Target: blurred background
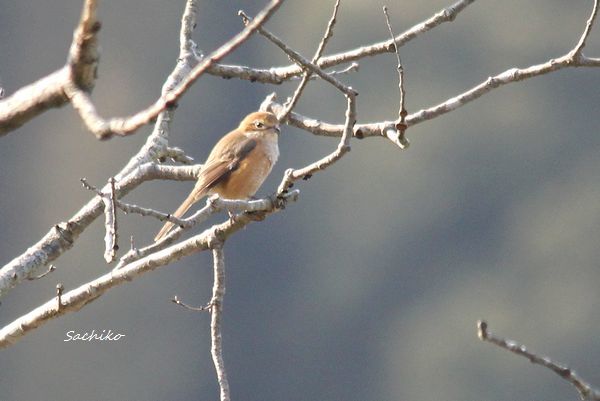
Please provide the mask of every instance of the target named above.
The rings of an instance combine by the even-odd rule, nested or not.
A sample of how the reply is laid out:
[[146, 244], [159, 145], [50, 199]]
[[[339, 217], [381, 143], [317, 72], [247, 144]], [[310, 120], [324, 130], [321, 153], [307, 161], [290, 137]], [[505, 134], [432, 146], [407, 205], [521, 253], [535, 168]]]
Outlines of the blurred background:
[[[410, 148], [404, 152], [378, 137], [354, 142], [351, 154], [327, 171], [299, 184], [301, 199], [281, 212], [236, 234], [226, 245], [227, 287], [224, 322], [224, 353], [233, 400], [576, 400], [576, 390], [550, 372], [477, 339], [476, 319], [487, 319], [493, 332], [508, 336], [575, 368], [582, 376], [600, 388], [600, 307], [600, 245], [600, 69], [568, 69], [503, 87], [454, 112], [409, 129]], [[203, 252], [114, 289], [80, 311], [52, 321], [1, 353], [0, 397], [4, 400], [165, 400], [217, 399], [218, 389], [209, 350], [209, 315], [186, 311], [168, 301], [174, 295], [191, 304], [202, 305], [210, 299], [212, 280], [211, 256]], [[466, 9], [453, 23], [444, 24], [401, 48], [409, 113], [437, 104], [509, 68], [524, 67], [563, 55], [577, 42], [592, 7], [592, 0], [507, 0], [500, 2], [480, 0]], [[128, 138], [97, 142], [69, 106], [50, 111], [0, 140], [0, 265], [6, 264], [40, 239], [53, 225], [70, 217], [92, 197], [79, 183], [80, 176], [101, 187], [143, 145], [151, 126]], [[94, 97], [102, 116], [128, 115], [154, 102], [177, 57], [179, 20], [185, 1], [131, 0], [100, 3], [102, 54]], [[63, 66], [80, 12], [82, 0], [56, 0], [51, 2], [1, 1], [0, 18], [0, 84], [7, 94]], [[284, 100], [296, 85], [271, 86], [205, 76], [182, 99], [172, 126], [171, 141], [201, 163], [214, 143], [274, 90]], [[0, 317], [3, 326], [51, 298], [57, 281], [72, 289], [112, 269], [103, 262], [103, 223], [99, 220], [82, 235], [73, 249], [55, 262], [58, 270], [40, 281], [22, 283], [1, 300]], [[344, 0], [327, 54], [388, 38], [381, 7], [387, 3], [395, 30], [401, 32], [451, 4], [451, 0], [387, 1]], [[360, 60], [360, 71], [341, 78], [358, 90], [358, 122], [392, 120], [397, 114], [398, 94], [394, 55]], [[332, 1], [287, 1], [267, 27], [304, 55], [312, 56], [331, 13]], [[195, 39], [205, 55], [242, 29], [236, 10], [255, 14], [265, 1], [201, 1]], [[286, 168], [303, 166], [332, 150], [337, 142], [284, 126], [280, 160], [259, 195], [273, 192]], [[344, 99], [327, 85], [312, 81], [296, 111], [329, 122], [343, 122]], [[129, 194], [126, 201], [171, 212], [191, 190], [193, 183], [151, 182]], [[261, 37], [254, 37], [224, 61], [262, 68], [290, 64], [285, 56]], [[132, 234], [139, 246], [150, 242], [161, 224], [154, 219], [119, 215], [122, 250]], [[88, 332], [94, 329], [126, 334], [121, 342], [64, 342], [66, 331]], [[600, 28], [596, 25], [584, 53], [600, 57]]]

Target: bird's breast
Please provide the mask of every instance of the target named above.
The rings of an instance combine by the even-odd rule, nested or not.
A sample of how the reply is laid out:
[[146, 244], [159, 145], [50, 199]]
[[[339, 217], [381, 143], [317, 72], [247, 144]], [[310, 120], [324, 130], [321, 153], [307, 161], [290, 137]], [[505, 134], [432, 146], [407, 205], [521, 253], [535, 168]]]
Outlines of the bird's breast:
[[269, 138], [265, 140], [264, 151], [266, 157], [270, 160], [272, 166], [273, 165], [274, 165], [278, 159], [279, 155], [279, 151], [278, 144], [276, 136], [274, 139], [270, 138]]

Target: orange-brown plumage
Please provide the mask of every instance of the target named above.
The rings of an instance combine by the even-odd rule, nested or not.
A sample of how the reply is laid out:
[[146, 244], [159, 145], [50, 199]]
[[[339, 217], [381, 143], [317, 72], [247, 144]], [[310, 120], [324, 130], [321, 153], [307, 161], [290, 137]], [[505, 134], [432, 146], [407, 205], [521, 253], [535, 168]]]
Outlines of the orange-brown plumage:
[[[220, 139], [210, 153], [200, 173], [194, 188], [188, 197], [172, 215], [179, 218], [183, 216], [191, 206], [208, 194], [215, 194], [228, 199], [247, 199], [254, 195], [269, 174], [279, 155], [278, 144], [279, 124], [276, 116], [269, 112], [255, 112], [247, 115], [236, 129], [230, 132]], [[173, 227], [173, 223], [167, 222], [155, 237], [155, 242], [166, 235]]]

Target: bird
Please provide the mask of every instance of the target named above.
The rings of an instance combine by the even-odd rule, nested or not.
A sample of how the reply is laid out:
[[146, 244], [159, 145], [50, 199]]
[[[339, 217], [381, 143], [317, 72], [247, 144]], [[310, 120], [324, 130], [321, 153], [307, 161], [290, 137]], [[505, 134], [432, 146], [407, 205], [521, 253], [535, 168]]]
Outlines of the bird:
[[[186, 199], [172, 215], [180, 218], [197, 202], [207, 195], [217, 194], [221, 197], [228, 199], [247, 199], [252, 198], [270, 173], [279, 156], [278, 138], [280, 133], [280, 128], [277, 116], [270, 112], [257, 111], [249, 114], [242, 120], [237, 128], [225, 135], [216, 143], [201, 169], [194, 188]], [[175, 223], [167, 222], [157, 234], [153, 241], [161, 240], [173, 227]]]

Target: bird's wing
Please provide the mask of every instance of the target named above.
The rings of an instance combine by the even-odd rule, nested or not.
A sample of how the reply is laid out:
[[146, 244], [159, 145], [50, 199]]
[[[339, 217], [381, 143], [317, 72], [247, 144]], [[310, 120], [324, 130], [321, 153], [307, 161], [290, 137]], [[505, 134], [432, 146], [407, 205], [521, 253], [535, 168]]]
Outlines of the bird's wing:
[[202, 169], [200, 175], [193, 192], [197, 195], [194, 202], [199, 200], [213, 187], [229, 176], [229, 174], [237, 169], [240, 163], [257, 145], [256, 140], [249, 138], [245, 138], [229, 149], [218, 157], [213, 158], [209, 157]]
[[[204, 197], [211, 188], [225, 178], [238, 167], [240, 162], [256, 147], [257, 143], [254, 139], [246, 138], [239, 141], [233, 146], [221, 155], [216, 157], [211, 154], [208, 158], [200, 173], [198, 180], [194, 188], [186, 199], [172, 215], [178, 218], [182, 217], [189, 209], [192, 205]], [[175, 224], [168, 222], [161, 228], [154, 240], [158, 241], [168, 233]], [[216, 144], [215, 148], [219, 148]]]

